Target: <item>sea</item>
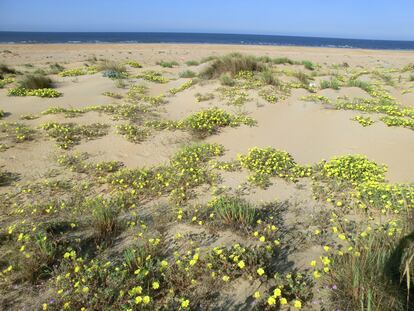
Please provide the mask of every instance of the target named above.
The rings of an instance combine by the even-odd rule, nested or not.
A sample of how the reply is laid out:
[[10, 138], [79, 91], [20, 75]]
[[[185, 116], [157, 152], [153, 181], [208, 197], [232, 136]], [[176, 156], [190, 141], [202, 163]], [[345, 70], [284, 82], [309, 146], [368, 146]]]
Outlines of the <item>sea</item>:
[[271, 35], [234, 34], [198, 33], [136, 32], [18, 32], [0, 31], [0, 43], [19, 44], [30, 44], [87, 43], [160, 43], [201, 44], [227, 44], [250, 45], [291, 46], [324, 47], [329, 48], [377, 49], [384, 50], [414, 50], [414, 41], [381, 40], [359, 39], [332, 38], [316, 37]]

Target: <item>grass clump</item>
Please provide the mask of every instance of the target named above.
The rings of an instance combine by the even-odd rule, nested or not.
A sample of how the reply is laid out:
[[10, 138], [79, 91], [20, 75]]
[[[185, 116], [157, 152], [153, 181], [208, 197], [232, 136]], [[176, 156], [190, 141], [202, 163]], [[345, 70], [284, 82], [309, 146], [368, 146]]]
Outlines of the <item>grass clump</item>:
[[357, 116], [354, 117], [353, 120], [358, 122], [358, 123], [364, 127], [366, 127], [371, 125], [375, 122], [368, 116], [369, 117], [365, 117], [357, 115]]
[[194, 60], [190, 60], [186, 62], [186, 65], [189, 66], [198, 66], [200, 63], [198, 61]]
[[279, 58], [275, 58], [271, 59], [271, 62], [275, 64], [287, 64], [291, 65], [296, 64], [296, 62], [286, 57], [277, 57]]
[[214, 99], [214, 97], [215, 97], [213, 93], [207, 93], [203, 94], [199, 93], [196, 93], [195, 96], [197, 102], [207, 101], [210, 100]]
[[369, 93], [371, 93], [373, 89], [371, 84], [367, 82], [355, 79], [350, 79], [348, 82], [348, 86], [351, 87], [356, 87], [360, 88], [365, 91]]
[[179, 73], [179, 77], [182, 78], [194, 78], [196, 75], [196, 73], [190, 70], [186, 70], [184, 71]]
[[43, 89], [48, 88], [52, 88], [53, 86], [52, 80], [50, 78], [43, 75], [25, 75], [19, 82], [19, 86], [22, 88], [30, 90]]
[[106, 200], [100, 197], [86, 202], [87, 208], [88, 210], [92, 211], [92, 225], [95, 230], [96, 238], [100, 241], [107, 241], [114, 238], [119, 231], [121, 226], [120, 222], [118, 219], [121, 209], [116, 199], [110, 199]]
[[109, 125], [97, 123], [92, 124], [88, 125], [78, 125], [74, 123], [64, 123], [60, 124], [55, 122], [49, 122], [42, 125], [41, 128], [46, 131], [48, 135], [56, 140], [58, 146], [63, 149], [68, 149], [79, 143], [83, 139], [91, 140], [99, 138], [108, 134]]
[[17, 72], [16, 70], [3, 63], [0, 63], [0, 78], [3, 78], [5, 74], [16, 74]]
[[233, 53], [221, 57], [216, 59], [206, 68], [200, 73], [200, 77], [207, 79], [212, 79], [220, 77], [224, 72], [233, 76], [242, 71], [263, 71], [265, 68], [264, 64], [257, 59], [256, 57], [252, 56], [248, 56], [237, 53]]
[[132, 124], [120, 124], [122, 125], [117, 125], [117, 132], [121, 135], [122, 135], [129, 141], [135, 143], [139, 143], [143, 141], [148, 137], [150, 133], [148, 129], [144, 129]]
[[236, 82], [235, 81], [228, 73], [222, 73], [219, 78], [221, 85], [226, 86], [234, 86]]
[[312, 71], [316, 69], [316, 65], [312, 62], [307, 60], [303, 60], [305, 61], [302, 61], [302, 65], [307, 69]]
[[[412, 297], [408, 295], [409, 290], [404, 286], [403, 273], [399, 271], [401, 263], [402, 253], [413, 255], [413, 252], [409, 253], [409, 248], [400, 242], [405, 239], [406, 244], [411, 243], [412, 246], [414, 242], [413, 232], [408, 238], [402, 238], [400, 241], [398, 235], [391, 233], [385, 228], [380, 228], [371, 232], [366, 232], [354, 242], [354, 252], [347, 252], [341, 256], [337, 255], [333, 255], [333, 262], [331, 269], [336, 272], [329, 274], [327, 278], [330, 285], [335, 285], [337, 290], [331, 291], [332, 301], [336, 308], [352, 310], [400, 310], [400, 311], [412, 309], [414, 305]], [[413, 284], [411, 279], [407, 284]]]
[[340, 81], [334, 78], [329, 79], [331, 80], [322, 80], [320, 83], [320, 88], [323, 89], [332, 88], [330, 89], [339, 90], [340, 88]]
[[264, 84], [269, 85], [275, 86], [279, 86], [281, 85], [281, 81], [275, 77], [275, 76], [270, 70], [266, 70], [262, 72], [260, 76], [260, 79]]
[[47, 71], [51, 74], [58, 74], [66, 69], [65, 68], [65, 67], [61, 65], [58, 63], [54, 63], [49, 65], [49, 70]]
[[172, 67], [177, 66], [179, 65], [178, 62], [174, 61], [159, 61], [155, 64], [162, 66], [160, 67], [169, 68], [174, 68]]
[[221, 196], [214, 199], [208, 203], [208, 206], [213, 209], [214, 212], [217, 216], [224, 224], [236, 226], [240, 226], [244, 227], [253, 226], [256, 220], [256, 209], [247, 202], [239, 197], [227, 196]]

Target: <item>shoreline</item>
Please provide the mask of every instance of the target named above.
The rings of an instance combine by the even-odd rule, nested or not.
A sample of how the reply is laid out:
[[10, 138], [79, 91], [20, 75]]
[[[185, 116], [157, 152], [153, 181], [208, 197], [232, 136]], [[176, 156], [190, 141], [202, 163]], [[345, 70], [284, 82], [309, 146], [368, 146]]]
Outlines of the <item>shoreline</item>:
[[105, 46], [147, 46], [155, 48], [162, 46], [179, 46], [188, 47], [207, 46], [216, 48], [225, 47], [232, 47], [266, 48], [294, 49], [317, 50], [321, 49], [327, 51], [331, 50], [332, 51], [336, 50], [341, 51], [361, 51], [374, 53], [379, 52], [410, 53], [414, 53], [414, 49], [369, 49], [354, 47], [322, 46], [290, 45], [264, 44], [258, 44], [214, 43], [173, 43], [165, 42], [155, 43], [133, 42], [81, 42], [49, 43], [19, 43], [13, 42], [9, 43], [5, 42], [0, 42], [0, 48], [15, 46], [16, 47], [27, 47], [68, 46], [77, 47], [75, 46], [85, 47], [92, 46], [90, 47]]

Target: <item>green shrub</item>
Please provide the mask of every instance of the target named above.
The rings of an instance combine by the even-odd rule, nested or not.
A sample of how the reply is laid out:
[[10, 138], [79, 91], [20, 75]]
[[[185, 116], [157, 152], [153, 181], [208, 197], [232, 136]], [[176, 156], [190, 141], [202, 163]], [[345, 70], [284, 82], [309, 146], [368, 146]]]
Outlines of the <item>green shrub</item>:
[[331, 291], [332, 299], [335, 309], [338, 308], [352, 310], [399, 310], [401, 311], [408, 310], [414, 305], [410, 298], [407, 305], [407, 292], [404, 288], [404, 283], [399, 282], [401, 277], [397, 276], [397, 280], [393, 281], [387, 273], [388, 266], [391, 264], [390, 269], [398, 272], [398, 266], [393, 266], [397, 263], [391, 261], [392, 255], [398, 244], [398, 240], [394, 235], [390, 235], [382, 230], [371, 232], [366, 239], [360, 239], [354, 247], [358, 253], [358, 257], [352, 252], [348, 252], [341, 256], [337, 255], [333, 257], [331, 269], [335, 272], [328, 274], [328, 280], [331, 286], [336, 286], [335, 290]]
[[49, 73], [54, 74], [58, 74], [66, 69], [61, 65], [58, 63], [53, 63], [55, 64], [50, 64], [49, 67]]
[[220, 78], [220, 83], [225, 86], [234, 86], [235, 84], [235, 80], [229, 75], [230, 74], [224, 73], [220, 76], [219, 80]]
[[19, 86], [26, 89], [30, 90], [43, 89], [51, 88], [53, 87], [52, 80], [48, 77], [41, 75], [25, 75], [19, 82]]
[[99, 63], [97, 67], [98, 71], [111, 71], [119, 73], [119, 74], [126, 73], [126, 68], [123, 64], [118, 62], [105, 60], [100, 63]]
[[264, 84], [268, 85], [279, 86], [281, 85], [281, 81], [275, 77], [275, 75], [269, 70], [265, 70], [267, 71], [263, 71], [260, 75], [260, 79]]
[[179, 77], [182, 78], [192, 78], [196, 76], [196, 73], [190, 70], [186, 70], [184, 71], [179, 73]]
[[264, 64], [257, 59], [256, 57], [252, 56], [248, 56], [237, 53], [233, 53], [221, 57], [216, 59], [206, 68], [200, 73], [200, 77], [207, 79], [211, 79], [220, 77], [224, 72], [233, 76], [242, 71], [263, 71], [265, 68]]
[[323, 89], [331, 88], [335, 90], [339, 90], [340, 86], [340, 82], [336, 79], [334, 78], [329, 79], [331, 80], [322, 80], [320, 83], [320, 88]]
[[167, 68], [171, 68], [175, 66], [176, 66], [180, 65], [175, 61], [160, 61], [155, 64], [162, 66], [161, 67]]
[[190, 60], [186, 62], [186, 65], [189, 66], [198, 66], [199, 64], [199, 62], [194, 60]]
[[256, 209], [247, 202], [239, 197], [225, 196], [221, 196], [215, 199], [214, 199], [208, 203], [208, 206], [213, 209], [213, 210], [222, 222], [225, 224], [236, 226], [250, 226], [254, 225], [256, 218]]
[[305, 60], [303, 61], [302, 62], [302, 63], [306, 69], [313, 71], [316, 67], [315, 64], [310, 61], [306, 60]]

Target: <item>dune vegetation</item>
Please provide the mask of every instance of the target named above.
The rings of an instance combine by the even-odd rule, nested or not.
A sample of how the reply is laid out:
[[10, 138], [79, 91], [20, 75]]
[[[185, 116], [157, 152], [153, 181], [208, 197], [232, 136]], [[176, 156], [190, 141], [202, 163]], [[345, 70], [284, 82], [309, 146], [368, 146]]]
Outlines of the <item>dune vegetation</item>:
[[[268, 137], [255, 137], [262, 126], [273, 127], [274, 119], [263, 125], [265, 117], [277, 112], [288, 120], [291, 107], [299, 104], [295, 117], [300, 118], [303, 111], [342, 117], [331, 124], [343, 122], [345, 129], [362, 137], [372, 131], [402, 137], [397, 143], [414, 141], [414, 108], [400, 101], [412, 86], [413, 67], [377, 68], [322, 63], [291, 57], [232, 53], [196, 59], [156, 60], [133, 55], [133, 59], [98, 60], [61, 64], [54, 62], [29, 68], [22, 64], [0, 66], [1, 100], [11, 100], [0, 111], [0, 155], [5, 158], [0, 163], [0, 307], [6, 310], [376, 310], [409, 310], [414, 308], [414, 183], [390, 181], [388, 173], [396, 168], [380, 163], [381, 155], [366, 156], [356, 147], [350, 152], [304, 162], [297, 151], [285, 150], [271, 139], [278, 131], [267, 131]], [[252, 138], [258, 142], [241, 152], [230, 147]], [[303, 125], [299, 121], [282, 134], [288, 136]], [[81, 88], [79, 97], [69, 97]]]

